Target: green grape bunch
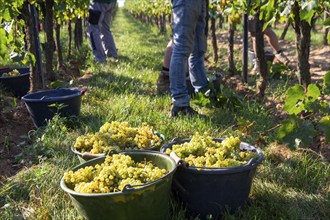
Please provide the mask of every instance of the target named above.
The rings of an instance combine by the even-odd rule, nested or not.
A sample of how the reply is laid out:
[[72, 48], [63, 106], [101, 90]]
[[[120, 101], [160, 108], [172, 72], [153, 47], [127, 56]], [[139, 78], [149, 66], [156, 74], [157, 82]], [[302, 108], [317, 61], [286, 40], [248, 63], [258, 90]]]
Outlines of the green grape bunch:
[[89, 133], [85, 135], [79, 136], [76, 140], [74, 147], [76, 150], [82, 153], [86, 153], [85, 152], [93, 154], [100, 154], [109, 152], [113, 150], [114, 151], [120, 151], [120, 147], [112, 140], [110, 135], [105, 133], [95, 132], [97, 133]]
[[64, 180], [68, 187], [79, 193], [109, 193], [122, 191], [124, 187], [129, 184], [130, 186], [146, 184], [158, 180], [164, 176], [169, 172], [165, 169], [162, 169], [156, 166], [150, 161], [145, 160], [138, 162], [134, 161], [129, 155], [119, 154], [114, 154], [110, 156], [106, 156], [105, 160], [103, 163], [78, 169], [77, 171], [69, 171], [64, 174]]
[[9, 77], [16, 76], [20, 75], [20, 72], [16, 69], [13, 70], [7, 73], [3, 73], [2, 76], [3, 77]]
[[216, 141], [205, 132], [203, 136], [196, 132], [190, 140], [189, 142], [185, 142], [181, 144], [176, 144], [172, 145], [172, 148], [167, 148], [165, 153], [169, 154], [174, 151], [178, 157], [187, 162], [189, 166], [199, 167], [216, 168], [232, 167], [246, 164], [249, 160], [253, 158], [258, 159], [258, 153], [253, 151], [242, 151], [240, 148], [241, 140], [237, 137], [232, 136], [224, 139], [222, 142]]
[[158, 147], [162, 144], [163, 140], [158, 134], [156, 134], [152, 126], [144, 122], [141, 126], [137, 127], [133, 127], [127, 122], [123, 122], [113, 121], [111, 122], [107, 122], [100, 127], [99, 132], [93, 133], [89, 133], [85, 135], [79, 136], [76, 140], [74, 147], [76, 150], [82, 153], [101, 154], [105, 154], [109, 152], [114, 151], [118, 152], [122, 150], [127, 150], [150, 149], [154, 147]]

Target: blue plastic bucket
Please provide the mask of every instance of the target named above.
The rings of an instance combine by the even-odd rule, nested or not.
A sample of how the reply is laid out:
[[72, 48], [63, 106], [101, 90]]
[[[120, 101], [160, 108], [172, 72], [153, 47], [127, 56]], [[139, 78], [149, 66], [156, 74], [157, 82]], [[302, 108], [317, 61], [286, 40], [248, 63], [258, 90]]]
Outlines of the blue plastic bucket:
[[[29, 67], [10, 67], [6, 68], [0, 68], [0, 84], [3, 88], [9, 92], [13, 93], [13, 95], [17, 97], [21, 97], [25, 95], [29, 91], [30, 87], [30, 79], [29, 81], [30, 72]], [[20, 75], [16, 76], [1, 77], [4, 74], [12, 71], [16, 69], [19, 71]]]
[[[33, 122], [36, 127], [42, 126], [46, 124], [46, 120], [52, 119], [57, 112], [62, 116], [77, 116], [80, 114], [81, 102], [81, 97], [83, 93], [82, 91], [76, 88], [58, 88], [56, 89], [46, 90], [28, 94], [22, 97], [22, 99], [25, 103], [27, 107], [29, 113], [32, 118]], [[62, 107], [58, 108], [52, 104], [62, 105]]]

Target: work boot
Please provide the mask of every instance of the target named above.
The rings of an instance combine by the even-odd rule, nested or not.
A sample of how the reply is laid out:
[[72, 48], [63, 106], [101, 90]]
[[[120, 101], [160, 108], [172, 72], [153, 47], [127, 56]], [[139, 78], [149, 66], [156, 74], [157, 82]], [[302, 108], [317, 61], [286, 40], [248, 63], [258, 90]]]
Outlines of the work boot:
[[189, 106], [185, 106], [181, 107], [177, 106], [173, 106], [171, 112], [171, 117], [185, 116], [192, 117], [196, 117], [205, 118], [205, 116], [200, 114], [192, 108]]
[[287, 66], [289, 64], [290, 60], [285, 56], [283, 52], [279, 52], [281, 53], [276, 53], [275, 56], [277, 60]]
[[158, 93], [166, 93], [170, 92], [170, 86], [169, 71], [163, 70], [162, 70], [159, 75], [157, 80], [156, 87]]

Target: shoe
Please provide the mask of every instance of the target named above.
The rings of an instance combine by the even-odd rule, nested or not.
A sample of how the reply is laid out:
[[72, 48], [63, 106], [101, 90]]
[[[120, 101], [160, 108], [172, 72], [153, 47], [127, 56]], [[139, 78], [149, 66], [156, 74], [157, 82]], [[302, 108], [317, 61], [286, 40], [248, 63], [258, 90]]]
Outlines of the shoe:
[[173, 106], [171, 112], [171, 117], [185, 116], [192, 117], [196, 116], [197, 117], [203, 118], [206, 116], [199, 114], [199, 113], [189, 106], [185, 106], [181, 107], [177, 106]]
[[116, 56], [108, 56], [109, 59], [112, 59], [117, 62], [118, 60], [119, 62], [119, 58], [118, 55], [114, 55]]
[[254, 62], [254, 66], [252, 70], [251, 71], [251, 75], [258, 75], [256, 74], [260, 73], [260, 65], [259, 61], [255, 60]]
[[214, 92], [219, 92], [221, 89], [221, 85], [224, 75], [223, 73], [216, 73], [218, 74], [214, 74], [209, 77], [209, 83], [210, 81], [212, 85], [211, 88], [212, 88], [216, 91]]
[[290, 61], [283, 53], [284, 52], [280, 52], [280, 53], [275, 54], [275, 56], [277, 60], [285, 65], [288, 65]]
[[170, 85], [169, 72], [164, 70], [162, 70], [159, 75], [156, 83], [156, 88], [158, 93], [169, 93], [170, 91]]
[[106, 60], [96, 60], [96, 59], [93, 61], [97, 64], [99, 63], [102, 64], [106, 64]]

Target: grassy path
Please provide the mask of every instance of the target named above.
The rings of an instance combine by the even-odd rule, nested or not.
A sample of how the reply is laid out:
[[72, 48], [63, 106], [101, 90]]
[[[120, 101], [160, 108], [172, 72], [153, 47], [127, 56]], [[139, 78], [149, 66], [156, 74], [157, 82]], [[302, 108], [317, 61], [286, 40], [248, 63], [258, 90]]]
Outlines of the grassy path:
[[[193, 100], [193, 105], [208, 116], [208, 120], [190, 119], [169, 119], [168, 114], [171, 107], [171, 101], [169, 96], [157, 96], [155, 92], [155, 83], [162, 64], [162, 60], [168, 37], [159, 34], [157, 29], [147, 26], [135, 21], [120, 9], [113, 23], [112, 28], [119, 52], [120, 60], [117, 62], [110, 60], [104, 65], [93, 65], [87, 70], [93, 74], [88, 83], [89, 92], [83, 97], [81, 115], [78, 120], [68, 120], [64, 118], [55, 118], [48, 126], [35, 132], [35, 139], [33, 143], [27, 145], [20, 159], [33, 160], [33, 166], [29, 165], [6, 183], [1, 184], [0, 197], [0, 212], [0, 219], [24, 218], [29, 219], [75, 219], [79, 218], [68, 196], [60, 189], [59, 182], [64, 172], [77, 165], [78, 161], [69, 149], [77, 136], [89, 132], [95, 132], [108, 120], [127, 121], [133, 125], [140, 125], [143, 121], [150, 124], [166, 136], [166, 142], [175, 137], [189, 137], [197, 131], [206, 132], [215, 137], [224, 137], [230, 135], [241, 136], [242, 140], [253, 144], [262, 137], [265, 143], [259, 146], [267, 154], [264, 162], [259, 168], [254, 180], [249, 203], [244, 210], [233, 214], [226, 213], [223, 219], [330, 219], [330, 189], [329, 178], [330, 168], [328, 164], [300, 153], [291, 153], [273, 143], [274, 134], [268, 132], [267, 136], [261, 136], [264, 131], [273, 127], [275, 123], [272, 117], [272, 111], [254, 102], [247, 102], [231, 94], [233, 103], [225, 108], [221, 108], [210, 105], [207, 101], [200, 97]], [[179, 209], [173, 213], [173, 219], [183, 219], [182, 215], [183, 211]], [[254, 125], [250, 130], [245, 130], [252, 121]], [[238, 103], [242, 107], [235, 107]], [[248, 134], [242, 137], [242, 133]]]

